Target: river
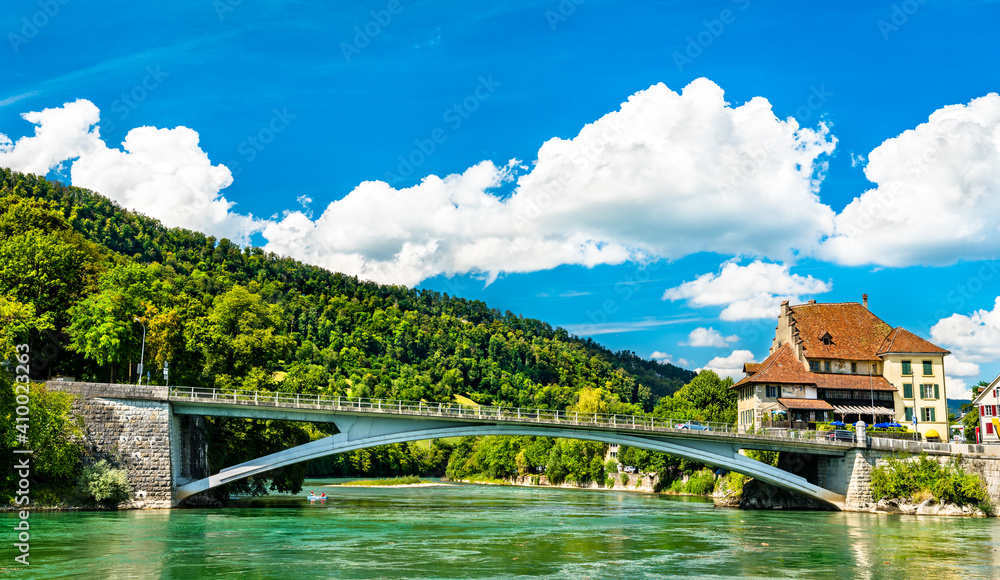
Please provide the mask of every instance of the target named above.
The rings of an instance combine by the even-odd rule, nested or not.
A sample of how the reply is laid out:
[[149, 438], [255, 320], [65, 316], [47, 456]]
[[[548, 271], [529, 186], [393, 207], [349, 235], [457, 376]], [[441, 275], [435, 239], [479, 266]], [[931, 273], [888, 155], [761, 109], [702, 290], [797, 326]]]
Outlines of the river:
[[[12, 531], [15, 514], [0, 513], [4, 549], [1, 576], [32, 578], [134, 578], [138, 579], [263, 578], [646, 578], [693, 577], [716, 578], [890, 578], [895, 579], [1000, 578], [1000, 519], [944, 518], [824, 512], [752, 512], [718, 508], [706, 500], [634, 493], [474, 485], [411, 488], [319, 487], [326, 482], [310, 480], [300, 496], [274, 496], [254, 501], [249, 508], [94, 512], [38, 512], [31, 515], [30, 568], [13, 571]], [[305, 499], [310, 490], [330, 495], [324, 504], [311, 504]]]

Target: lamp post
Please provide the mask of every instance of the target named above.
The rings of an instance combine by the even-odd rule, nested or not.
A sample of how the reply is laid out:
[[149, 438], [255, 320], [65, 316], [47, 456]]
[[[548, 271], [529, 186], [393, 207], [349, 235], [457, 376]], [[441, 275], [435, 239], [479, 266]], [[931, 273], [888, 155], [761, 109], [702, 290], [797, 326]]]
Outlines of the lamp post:
[[142, 377], [144, 358], [144, 346], [145, 342], [146, 330], [144, 323], [136, 316], [134, 319], [135, 322], [139, 322], [143, 329], [142, 349], [141, 352], [140, 362], [138, 366], [138, 370], [139, 380], [138, 384], [141, 385], [142, 383], [141, 381]]

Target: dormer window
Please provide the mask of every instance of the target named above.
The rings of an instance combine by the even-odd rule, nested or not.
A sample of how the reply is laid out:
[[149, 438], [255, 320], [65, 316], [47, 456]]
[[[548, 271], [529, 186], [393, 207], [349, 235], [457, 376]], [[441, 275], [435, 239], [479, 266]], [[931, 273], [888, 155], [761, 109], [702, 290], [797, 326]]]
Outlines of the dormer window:
[[820, 339], [824, 345], [832, 345], [833, 342], [832, 337], [829, 332], [823, 334], [820, 338]]

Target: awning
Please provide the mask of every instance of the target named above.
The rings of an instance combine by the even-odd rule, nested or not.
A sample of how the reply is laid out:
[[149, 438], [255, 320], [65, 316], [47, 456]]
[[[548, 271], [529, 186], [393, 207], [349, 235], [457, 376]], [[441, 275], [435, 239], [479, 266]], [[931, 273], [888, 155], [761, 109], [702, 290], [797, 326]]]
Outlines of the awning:
[[880, 407], [846, 406], [834, 406], [834, 412], [841, 415], [850, 414], [867, 415], [886, 416], [895, 417], [895, 412], [893, 408]]
[[834, 410], [833, 406], [824, 400], [814, 399], [777, 398], [778, 402], [784, 407], [788, 409], [814, 411], [827, 411]]

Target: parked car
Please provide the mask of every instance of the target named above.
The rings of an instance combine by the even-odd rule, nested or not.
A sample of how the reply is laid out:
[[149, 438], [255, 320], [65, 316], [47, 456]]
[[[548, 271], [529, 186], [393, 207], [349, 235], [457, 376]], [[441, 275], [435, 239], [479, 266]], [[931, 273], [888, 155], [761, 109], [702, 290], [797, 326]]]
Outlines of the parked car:
[[848, 430], [837, 430], [827, 434], [828, 439], [836, 441], [856, 442], [856, 433]]
[[625, 466], [622, 471], [626, 473], [636, 473], [637, 469], [633, 466]]
[[697, 421], [687, 421], [687, 422], [676, 425], [676, 428], [683, 429], [700, 430], [704, 430], [709, 431], [712, 429], [707, 425], [705, 425]]

